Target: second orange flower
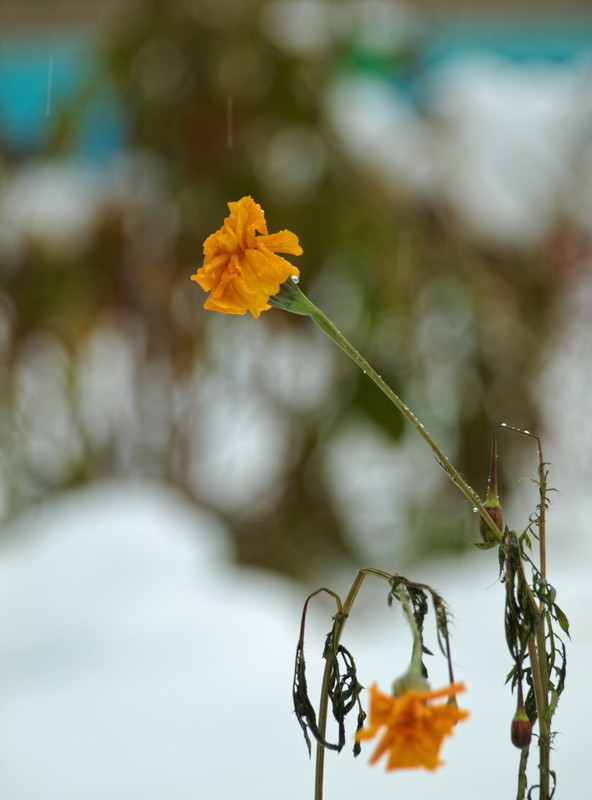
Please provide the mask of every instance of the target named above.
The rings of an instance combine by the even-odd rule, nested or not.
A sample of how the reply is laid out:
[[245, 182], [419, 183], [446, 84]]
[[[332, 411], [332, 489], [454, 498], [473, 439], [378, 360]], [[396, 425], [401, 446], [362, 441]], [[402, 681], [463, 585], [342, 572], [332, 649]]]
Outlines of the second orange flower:
[[388, 752], [386, 770], [407, 769], [422, 767], [433, 771], [443, 763], [439, 758], [439, 752], [444, 738], [451, 734], [456, 722], [468, 718], [468, 712], [458, 708], [454, 702], [433, 704], [432, 700], [445, 697], [453, 698], [457, 692], [465, 691], [463, 684], [453, 684], [435, 691], [410, 690], [399, 696], [392, 696], [382, 693], [374, 684], [370, 689], [369, 725], [356, 733], [357, 741], [379, 736], [378, 744], [370, 760], [372, 765]]

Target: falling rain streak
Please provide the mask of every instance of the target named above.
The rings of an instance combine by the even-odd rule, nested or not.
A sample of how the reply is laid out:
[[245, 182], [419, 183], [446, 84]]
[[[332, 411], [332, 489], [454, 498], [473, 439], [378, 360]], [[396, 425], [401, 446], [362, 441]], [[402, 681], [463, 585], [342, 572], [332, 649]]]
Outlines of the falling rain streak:
[[229, 96], [227, 98], [227, 145], [228, 149], [232, 149], [234, 144], [234, 131], [233, 108], [233, 98]]
[[46, 96], [46, 118], [50, 117], [51, 109], [52, 88], [53, 70], [53, 57], [54, 56], [50, 55], [48, 65], [47, 91]]

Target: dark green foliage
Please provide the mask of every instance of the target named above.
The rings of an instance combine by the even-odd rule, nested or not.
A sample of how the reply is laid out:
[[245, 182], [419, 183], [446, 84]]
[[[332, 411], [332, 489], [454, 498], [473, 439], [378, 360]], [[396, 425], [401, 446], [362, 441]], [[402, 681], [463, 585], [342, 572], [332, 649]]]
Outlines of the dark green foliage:
[[[316, 713], [310, 699], [306, 677], [306, 663], [304, 655], [304, 640], [302, 635], [297, 646], [293, 686], [293, 698], [295, 714], [302, 729], [309, 753], [311, 753], [311, 744], [309, 731], [316, 741], [328, 749], [341, 751], [346, 741], [345, 721], [347, 716], [357, 704], [358, 708], [357, 728], [361, 727], [366, 716], [358, 699], [363, 686], [358, 682], [355, 662], [351, 653], [342, 645], [335, 642], [336, 628], [341, 626], [344, 621], [339, 614], [335, 618], [333, 627], [326, 637], [323, 653], [323, 657], [330, 671], [327, 687], [328, 697], [334, 718], [338, 727], [338, 739], [336, 743], [329, 742], [322, 734], [317, 723]], [[358, 755], [360, 749], [358, 743], [354, 747], [354, 755]], [[303, 627], [306, 610], [306, 604], [303, 613]]]
[[[565, 685], [567, 661], [565, 644], [560, 634], [569, 635], [569, 623], [566, 615], [556, 602], [556, 590], [546, 577], [546, 514], [549, 504], [547, 483], [548, 471], [543, 457], [540, 439], [529, 432], [509, 426], [504, 426], [513, 432], [528, 438], [536, 443], [539, 457], [538, 472], [539, 503], [522, 535], [506, 528], [498, 550], [500, 576], [505, 588], [505, 602], [504, 619], [506, 644], [514, 663], [505, 680], [518, 690], [518, 704], [522, 704], [522, 680], [528, 688], [524, 702], [525, 711], [531, 723], [539, 722], [539, 760], [540, 778], [545, 785], [532, 786], [527, 794], [526, 766], [528, 755], [528, 747], [523, 748], [519, 768], [517, 800], [534, 797], [533, 791], [538, 788], [544, 798], [551, 798], [555, 790], [555, 774], [549, 767], [551, 746], [553, 741], [552, 720]], [[532, 556], [533, 540], [538, 546], [538, 566]]]

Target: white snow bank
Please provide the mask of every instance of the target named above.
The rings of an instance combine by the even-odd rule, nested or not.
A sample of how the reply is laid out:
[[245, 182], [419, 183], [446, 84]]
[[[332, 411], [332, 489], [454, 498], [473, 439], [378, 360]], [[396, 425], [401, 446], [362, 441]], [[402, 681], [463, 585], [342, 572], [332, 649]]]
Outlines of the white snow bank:
[[[140, 800], [222, 798], [299, 800], [312, 795], [314, 765], [309, 761], [291, 706], [291, 676], [301, 605], [308, 590], [275, 577], [229, 565], [226, 532], [215, 521], [189, 507], [181, 497], [156, 484], [107, 483], [67, 495], [23, 516], [6, 531], [0, 554], [0, 796], [5, 800]], [[456, 561], [428, 566], [409, 576], [434, 583], [455, 610], [454, 652], [458, 678], [468, 683], [463, 704], [472, 716], [443, 747], [446, 767], [436, 773], [389, 774], [366, 765], [368, 749], [355, 761], [349, 752], [328, 755], [326, 797], [394, 797], [466, 797], [468, 791], [486, 800], [512, 796], [518, 754], [508, 741], [513, 702], [502, 684], [509, 662], [502, 645], [502, 589], [497, 585], [494, 553], [472, 553]], [[585, 776], [587, 659], [591, 658], [590, 625], [586, 620], [587, 570], [573, 558], [565, 561], [555, 583], [567, 612], [574, 616], [575, 642], [570, 650], [569, 687], [556, 721], [561, 732], [554, 761], [561, 781], [560, 796], [576, 796]], [[398, 615], [386, 607], [384, 586], [375, 583], [365, 590], [344, 640], [358, 658], [361, 680], [367, 685], [377, 679], [385, 688], [404, 667], [410, 641]], [[333, 608], [320, 621], [314, 608], [308, 628], [307, 656], [314, 667]], [[433, 684], [445, 682], [443, 663], [434, 658]], [[348, 575], [334, 587], [345, 593]]]

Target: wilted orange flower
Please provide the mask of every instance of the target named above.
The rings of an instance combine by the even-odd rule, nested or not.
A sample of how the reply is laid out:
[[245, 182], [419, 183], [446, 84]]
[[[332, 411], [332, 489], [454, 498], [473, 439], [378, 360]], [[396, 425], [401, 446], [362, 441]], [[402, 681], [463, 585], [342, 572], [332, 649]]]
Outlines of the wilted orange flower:
[[301, 254], [302, 250], [295, 234], [287, 230], [272, 234], [268, 234], [263, 210], [249, 195], [236, 202], [229, 202], [230, 215], [225, 218], [223, 226], [204, 241], [204, 264], [191, 279], [196, 281], [204, 290], [212, 292], [203, 306], [207, 309], [232, 314], [243, 314], [248, 310], [256, 319], [262, 311], [271, 308], [267, 300], [279, 291], [280, 285], [290, 277], [299, 275], [299, 270], [276, 253]]
[[410, 690], [399, 696], [384, 695], [374, 684], [370, 689], [369, 725], [356, 733], [356, 741], [373, 738], [378, 734], [381, 738], [370, 760], [371, 765], [388, 752], [387, 770], [423, 767], [429, 770], [434, 770], [443, 763], [439, 758], [439, 751], [444, 738], [451, 734], [456, 723], [468, 717], [468, 712], [457, 707], [455, 703], [430, 703], [434, 699], [453, 696], [466, 689], [463, 684], [452, 684], [442, 689], [434, 691]]

